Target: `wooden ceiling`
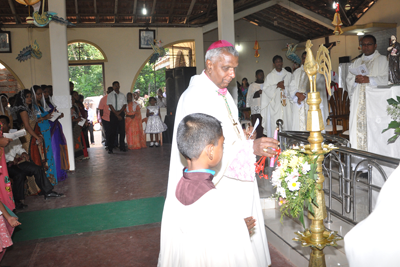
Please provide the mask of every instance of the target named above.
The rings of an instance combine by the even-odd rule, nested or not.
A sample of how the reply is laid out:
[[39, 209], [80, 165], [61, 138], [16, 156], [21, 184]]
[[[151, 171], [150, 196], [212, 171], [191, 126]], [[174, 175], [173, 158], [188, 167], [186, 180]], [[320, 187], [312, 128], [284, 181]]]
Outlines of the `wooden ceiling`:
[[[201, 27], [217, 20], [217, 0], [91, 0], [66, 0], [66, 7], [67, 19], [78, 27]], [[332, 0], [234, 0], [234, 14], [245, 13], [247, 9], [255, 11], [240, 18], [256, 25], [270, 29], [299, 41], [331, 35], [333, 31], [327, 21], [333, 19], [335, 11], [332, 7]], [[5, 28], [20, 27], [29, 27], [25, 20], [28, 15], [28, 7], [20, 4], [14, 0], [0, 0], [0, 21]], [[340, 0], [342, 21], [344, 26], [352, 26], [377, 0]], [[343, 10], [346, 4], [351, 4], [351, 9], [347, 11]], [[144, 6], [147, 10], [147, 15], [141, 14]], [[266, 4], [271, 4], [266, 8], [261, 7]], [[49, 0], [45, 4], [45, 10], [48, 10], [47, 4]], [[326, 23], [321, 23], [322, 19]]]

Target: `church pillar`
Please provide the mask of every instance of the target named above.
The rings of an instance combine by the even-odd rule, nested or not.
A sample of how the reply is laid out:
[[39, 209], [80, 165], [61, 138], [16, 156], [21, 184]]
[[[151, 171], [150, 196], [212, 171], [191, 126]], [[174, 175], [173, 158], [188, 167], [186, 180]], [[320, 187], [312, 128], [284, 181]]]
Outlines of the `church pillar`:
[[[67, 142], [70, 170], [75, 170], [74, 150], [71, 114], [70, 107], [71, 109], [71, 99], [69, 91], [69, 74], [68, 70], [67, 43], [67, 26], [54, 22], [50, 22], [49, 25], [50, 49], [51, 61], [51, 70], [53, 90], [53, 100], [56, 105], [58, 110], [64, 114], [64, 118], [60, 119], [61, 124], [62, 124], [65, 137]], [[53, 0], [48, 2], [49, 11], [56, 12], [59, 17], [66, 18], [66, 5], [65, 0]]]
[[[234, 0], [217, 0], [217, 6], [218, 28], [218, 36], [219, 40], [223, 39], [230, 42], [235, 46], [235, 30], [234, 25], [235, 27], [234, 20]], [[238, 95], [237, 92], [236, 79], [233, 79], [228, 88], [228, 89], [234, 100], [236, 104], [237, 102]]]

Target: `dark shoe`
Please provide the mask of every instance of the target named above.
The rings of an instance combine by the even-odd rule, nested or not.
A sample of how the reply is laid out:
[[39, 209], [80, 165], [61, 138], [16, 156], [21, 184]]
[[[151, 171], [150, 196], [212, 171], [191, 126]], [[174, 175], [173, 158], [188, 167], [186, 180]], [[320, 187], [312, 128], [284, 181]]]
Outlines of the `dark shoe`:
[[53, 191], [47, 194], [45, 194], [44, 198], [47, 199], [50, 197], [62, 197], [65, 195], [61, 193], [58, 193]]
[[108, 154], [113, 154], [113, 150], [110, 150], [109, 149]]
[[16, 202], [15, 204], [15, 208], [16, 210], [20, 210], [28, 207], [28, 205], [26, 205], [20, 202]]
[[107, 145], [105, 148], [106, 152], [108, 149]]
[[128, 151], [124, 148], [123, 149], [119, 149], [121, 150], [119, 151], [126, 152]]

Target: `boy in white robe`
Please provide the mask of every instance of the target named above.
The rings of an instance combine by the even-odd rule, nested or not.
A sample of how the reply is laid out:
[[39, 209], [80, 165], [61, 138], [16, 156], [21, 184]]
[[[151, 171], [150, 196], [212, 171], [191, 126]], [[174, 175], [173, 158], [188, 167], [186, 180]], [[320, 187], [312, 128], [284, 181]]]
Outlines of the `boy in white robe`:
[[251, 108], [251, 120], [252, 126], [254, 126], [257, 119], [259, 119], [259, 125], [256, 130], [257, 136], [257, 138], [261, 138], [263, 135], [264, 130], [262, 122], [262, 116], [260, 115], [261, 109], [261, 98], [262, 90], [264, 82], [264, 78], [265, 78], [263, 70], [260, 69], [255, 72], [256, 81], [250, 84], [248, 91], [247, 97], [247, 101], [246, 106]]
[[273, 136], [276, 126], [276, 122], [279, 118], [283, 120], [283, 131], [292, 130], [292, 108], [290, 88], [290, 83], [292, 79], [292, 74], [284, 69], [283, 68], [283, 60], [281, 56], [277, 55], [273, 59], [274, 66], [275, 68], [267, 77], [263, 87], [263, 92], [261, 96], [261, 105], [262, 109], [261, 113], [263, 120], [264, 133], [268, 136]]
[[[222, 159], [224, 138], [222, 132], [221, 123], [213, 117], [202, 113], [194, 113], [183, 118], [178, 127], [177, 134], [177, 143], [180, 153], [186, 158], [187, 166], [183, 171], [183, 176], [179, 181], [175, 191], [176, 199], [176, 208], [173, 214], [176, 222], [173, 228], [169, 228], [172, 233], [165, 242], [169, 248], [169, 257], [164, 257], [163, 262], [159, 263], [163, 266], [188, 266], [192, 267], [211, 266], [226, 266], [249, 267], [256, 266], [256, 260], [251, 246], [249, 233], [243, 219], [231, 208], [227, 207], [228, 200], [214, 185], [212, 181], [216, 172], [210, 169], [215, 167]], [[224, 227], [214, 227], [215, 222]]]

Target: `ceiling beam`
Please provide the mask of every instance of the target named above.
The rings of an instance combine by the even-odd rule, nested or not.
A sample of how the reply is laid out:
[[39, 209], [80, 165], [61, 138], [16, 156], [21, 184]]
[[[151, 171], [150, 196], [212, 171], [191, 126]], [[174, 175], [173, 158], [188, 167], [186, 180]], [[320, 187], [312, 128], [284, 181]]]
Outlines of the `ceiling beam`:
[[332, 25], [332, 21], [314, 12], [300, 6], [288, 0], [278, 0], [278, 4], [287, 9], [313, 21], [324, 26], [325, 27], [329, 29], [334, 30], [334, 26]]
[[[274, 22], [262, 21], [257, 21], [259, 22], [255, 22], [260, 26], [262, 26], [267, 28], [273, 31], [284, 35], [288, 37], [299, 41], [302, 40], [306, 40], [306, 38], [300, 34], [296, 32], [291, 31], [278, 25], [279, 26], [276, 26], [272, 23]], [[254, 19], [253, 15], [248, 16], [253, 19], [251, 20], [255, 20]]]
[[133, 7], [132, 23], [135, 23], [137, 15], [136, 12], [137, 14], [137, 0], [134, 0]]
[[[235, 21], [245, 17], [249, 15], [253, 14], [262, 10], [270, 7], [278, 3], [278, 0], [272, 0], [259, 5], [258, 5], [234, 14], [234, 19]], [[213, 22], [204, 26], [203, 27], [203, 33], [205, 33], [215, 29], [218, 28], [218, 21], [214, 21], [216, 22]]]
[[97, 0], [94, 0], [94, 11], [96, 15], [96, 23], [99, 23], [99, 16], [97, 10]]
[[[100, 24], [92, 23], [81, 23], [79, 24], [74, 24], [76, 25], [72, 28], [90, 28], [107, 27], [111, 27], [109, 28], [116, 27], [147, 27], [149, 23], [98, 23]], [[165, 27], [188, 28], [188, 24], [176, 23], [172, 24], [160, 23], [154, 23], [150, 26], [153, 27], [157, 27], [161, 28]], [[22, 23], [20, 24], [4, 24], [3, 23], [4, 27], [11, 28], [28, 28], [33, 26], [30, 24]], [[201, 25], [197, 24], [192, 24], [189, 26], [194, 28], [198, 27], [201, 27]], [[44, 27], [42, 28], [48, 28], [48, 26]], [[66, 26], [68, 27], [72, 27], [73, 26]]]
[[186, 19], [185, 17], [184, 24], [185, 24], [187, 23], [189, 18], [192, 13], [196, 0], [192, 0], [188, 11], [187, 14]]
[[174, 10], [175, 2], [177, 0], [173, 0], [171, 4], [171, 6], [168, 16], [167, 23], [170, 23], [171, 21], [172, 15]]
[[158, 0], [153, 0], [152, 10], [150, 16], [151, 14], [150, 23], [153, 23], [154, 13], [155, 13], [156, 1]]
[[346, 22], [345, 25], [342, 26], [350, 26], [352, 25], [351, 22], [347, 16], [346, 12], [342, 5], [339, 2], [339, 13], [340, 11], [342, 21], [345, 21]]
[[21, 20], [19, 16], [19, 15], [16, 14], [16, 12], [13, 0], [8, 0], [9, 5], [13, 15], [16, 23], [19, 24], [21, 24]]
[[77, 0], [75, 0], [75, 10], [77, 23], [80, 23], [80, 17], [78, 9], [78, 4]]
[[294, 27], [299, 26], [304, 29], [305, 28], [309, 31], [313, 31], [316, 35], [320, 34], [321, 35], [326, 34], [326, 32], [320, 30], [323, 29], [323, 26], [318, 24], [319, 27], [310, 27], [309, 22], [302, 19], [295, 14], [295, 15], [289, 14], [291, 13], [285, 12], [284, 14], [277, 12], [279, 11], [279, 7], [273, 7], [269, 9], [268, 8], [268, 12], [263, 12], [263, 16], [268, 14], [272, 16], [280, 18], [285, 21], [286, 21], [290, 24], [288, 25], [293, 25]]
[[114, 19], [115, 23], [116, 23], [120, 22], [118, 20], [118, 0], [115, 0], [114, 9]]
[[263, 15], [267, 17], [263, 17], [257, 14], [252, 14], [251, 17], [253, 17], [257, 19], [259, 21], [266, 22], [264, 23], [270, 22], [274, 23], [274, 21], [277, 21], [279, 26], [281, 27], [284, 26], [289, 32], [300, 33], [301, 35], [305, 35], [308, 36], [310, 32], [306, 29], [292, 24], [285, 21], [283, 19], [274, 17], [276, 15], [266, 14]]

